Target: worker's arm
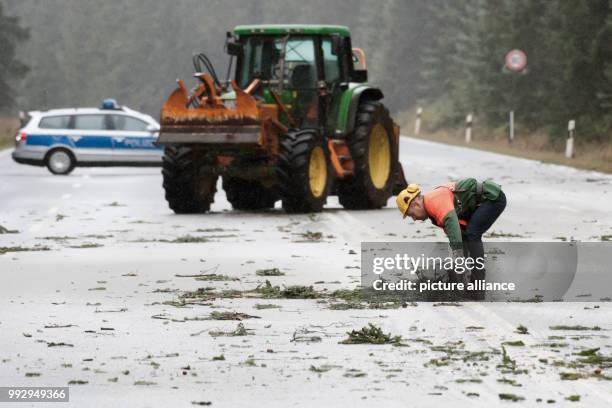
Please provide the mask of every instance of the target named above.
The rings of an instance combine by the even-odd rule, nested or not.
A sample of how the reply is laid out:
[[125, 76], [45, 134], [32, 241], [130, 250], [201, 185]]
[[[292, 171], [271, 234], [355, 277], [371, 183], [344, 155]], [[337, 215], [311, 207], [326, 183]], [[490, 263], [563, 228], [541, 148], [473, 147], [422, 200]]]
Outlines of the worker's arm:
[[462, 236], [459, 222], [458, 217], [455, 210], [453, 209], [446, 214], [443, 220], [443, 227], [446, 234], [448, 238], [450, 245], [452, 249], [459, 249], [463, 247], [462, 240]]
[[435, 225], [444, 229], [445, 232], [453, 249], [458, 249], [462, 248], [462, 240], [461, 231], [457, 214], [454, 205], [454, 196], [450, 189], [444, 188], [438, 188], [424, 195], [424, 206], [427, 213], [433, 220]]

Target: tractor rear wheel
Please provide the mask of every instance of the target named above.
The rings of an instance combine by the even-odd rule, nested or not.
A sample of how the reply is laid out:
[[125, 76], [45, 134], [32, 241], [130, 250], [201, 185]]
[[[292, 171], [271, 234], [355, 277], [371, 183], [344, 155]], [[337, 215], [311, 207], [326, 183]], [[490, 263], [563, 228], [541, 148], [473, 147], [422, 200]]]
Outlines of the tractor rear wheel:
[[196, 161], [193, 149], [187, 146], [181, 145], [169, 145], [165, 147], [162, 163], [163, 186], [165, 190], [165, 197], [168, 202], [171, 209], [178, 214], [203, 213], [209, 211], [211, 203], [214, 201], [214, 195], [216, 192], [216, 185], [218, 176], [212, 173], [206, 174], [200, 174], [198, 165]]
[[277, 199], [276, 195], [272, 189], [264, 187], [260, 182], [252, 180], [246, 180], [238, 178], [224, 176], [222, 184], [226, 194], [227, 200], [231, 203], [233, 208], [237, 210], [260, 210], [273, 208]]
[[396, 159], [396, 148], [393, 135], [393, 123], [386, 108], [380, 102], [372, 101], [365, 101], [360, 103], [357, 113], [354, 133], [346, 139], [354, 164], [354, 175], [349, 178], [338, 183], [338, 194], [340, 203], [347, 209], [375, 209], [385, 206], [393, 190], [397, 164]]
[[330, 190], [331, 176], [329, 153], [323, 140], [315, 130], [290, 131], [281, 141], [279, 148], [279, 157], [278, 176], [280, 184], [282, 203], [283, 208], [288, 212], [295, 213], [320, 212], [323, 208]]

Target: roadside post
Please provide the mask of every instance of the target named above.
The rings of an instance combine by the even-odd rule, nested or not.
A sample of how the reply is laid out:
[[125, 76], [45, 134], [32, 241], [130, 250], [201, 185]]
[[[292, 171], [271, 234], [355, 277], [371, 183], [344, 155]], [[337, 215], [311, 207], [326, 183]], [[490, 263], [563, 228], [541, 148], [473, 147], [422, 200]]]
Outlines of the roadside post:
[[515, 134], [515, 126], [514, 122], [516, 98], [516, 74], [526, 74], [527, 57], [524, 51], [517, 49], [513, 49], [506, 54], [504, 66], [502, 70], [503, 73], [510, 73], [512, 76], [512, 91], [511, 100], [512, 106], [509, 115], [508, 143], [512, 144]]
[[566, 140], [566, 149], [565, 154], [566, 158], [573, 158], [574, 154], [574, 147], [575, 125], [575, 120], [570, 120], [568, 123], [568, 136]]
[[472, 135], [472, 128], [473, 116], [471, 113], [466, 116], [465, 141], [468, 145], [471, 141]]
[[419, 135], [421, 126], [422, 107], [418, 107], [417, 110], [417, 114], [415, 122], [414, 135], [417, 136]]

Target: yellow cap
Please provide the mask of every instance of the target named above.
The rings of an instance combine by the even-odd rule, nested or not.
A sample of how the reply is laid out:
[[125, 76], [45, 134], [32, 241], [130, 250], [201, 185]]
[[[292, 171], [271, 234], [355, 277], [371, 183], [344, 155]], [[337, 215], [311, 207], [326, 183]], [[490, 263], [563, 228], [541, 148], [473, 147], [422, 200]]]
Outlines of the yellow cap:
[[421, 189], [419, 185], [415, 184], [410, 184], [397, 195], [396, 201], [398, 208], [402, 214], [404, 219], [407, 215], [407, 212], [411, 202], [421, 193]]

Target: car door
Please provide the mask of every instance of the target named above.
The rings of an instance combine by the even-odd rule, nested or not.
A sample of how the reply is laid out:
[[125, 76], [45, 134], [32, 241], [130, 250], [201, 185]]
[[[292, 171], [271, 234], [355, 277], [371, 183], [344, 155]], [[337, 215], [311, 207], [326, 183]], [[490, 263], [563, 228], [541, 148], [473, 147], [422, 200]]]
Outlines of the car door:
[[140, 163], [159, 162], [161, 159], [161, 150], [154, 143], [156, 140], [156, 134], [152, 133], [149, 129], [152, 125], [142, 119], [123, 114], [115, 113], [109, 115], [112, 129], [113, 141], [113, 153], [115, 161], [128, 164], [135, 163]]
[[109, 133], [107, 115], [94, 113], [75, 114], [73, 118], [73, 125], [68, 136], [74, 145], [79, 161], [106, 163], [113, 161], [112, 139]]

